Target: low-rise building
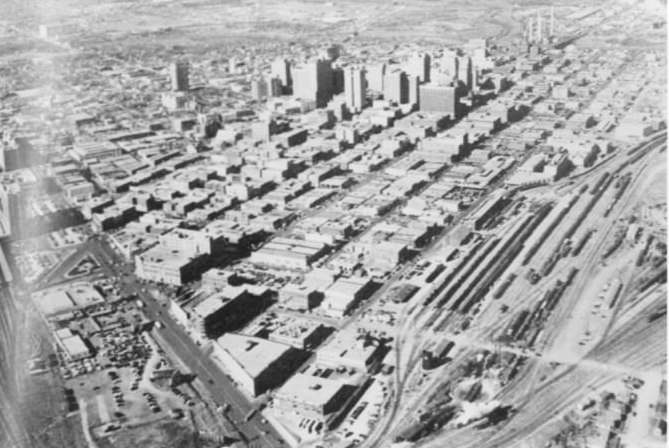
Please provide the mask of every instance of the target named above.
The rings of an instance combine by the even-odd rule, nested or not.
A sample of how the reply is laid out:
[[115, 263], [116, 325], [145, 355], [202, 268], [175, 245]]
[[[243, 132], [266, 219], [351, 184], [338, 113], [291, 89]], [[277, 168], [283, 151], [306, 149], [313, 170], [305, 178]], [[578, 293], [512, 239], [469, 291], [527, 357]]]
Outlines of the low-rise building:
[[324, 243], [301, 240], [294, 238], [288, 238], [278, 237], [273, 239], [258, 250], [251, 254], [250, 261], [255, 264], [279, 266], [290, 269], [306, 270], [311, 264], [325, 253], [327, 247]]
[[369, 297], [375, 285], [369, 277], [342, 277], [335, 281], [329, 288], [325, 290], [325, 299], [322, 306], [328, 314], [334, 317], [342, 317], [346, 314], [361, 301]]
[[63, 350], [68, 360], [73, 361], [84, 359], [89, 357], [92, 355], [84, 340], [79, 335], [73, 334], [68, 328], [64, 328], [56, 331], [56, 338], [60, 346]]
[[325, 326], [319, 322], [304, 318], [296, 317], [287, 317], [287, 320], [283, 321], [281, 326], [269, 334], [269, 340], [289, 345], [302, 350], [313, 348], [319, 344], [323, 337], [327, 334], [327, 330]]
[[170, 249], [161, 245], [157, 245], [143, 253], [135, 256], [135, 272], [138, 277], [142, 279], [179, 286], [196, 279], [208, 264], [208, 256], [205, 254], [193, 254], [191, 250], [184, 251], [177, 249]]
[[339, 332], [334, 339], [317, 351], [317, 362], [321, 364], [336, 367], [352, 368], [358, 371], [370, 373], [376, 370], [381, 361], [383, 353], [383, 348], [377, 341], [372, 339], [365, 335], [358, 334], [350, 329], [346, 329]]
[[192, 327], [200, 339], [215, 339], [225, 332], [237, 330], [264, 309], [268, 303], [265, 297], [251, 294], [244, 288], [227, 288], [227, 291], [218, 292], [210, 296], [192, 308], [191, 317]]
[[212, 355], [220, 360], [224, 368], [243, 389], [247, 393], [254, 397], [259, 395], [269, 389], [277, 386], [287, 379], [298, 366], [299, 356], [299, 351], [290, 346], [260, 338], [233, 333], [226, 333], [213, 344], [213, 351]]
[[274, 402], [275, 409], [286, 414], [294, 414], [299, 417], [311, 419], [328, 427], [351, 395], [354, 388], [341, 380], [325, 378], [299, 373], [291, 378], [277, 391]]

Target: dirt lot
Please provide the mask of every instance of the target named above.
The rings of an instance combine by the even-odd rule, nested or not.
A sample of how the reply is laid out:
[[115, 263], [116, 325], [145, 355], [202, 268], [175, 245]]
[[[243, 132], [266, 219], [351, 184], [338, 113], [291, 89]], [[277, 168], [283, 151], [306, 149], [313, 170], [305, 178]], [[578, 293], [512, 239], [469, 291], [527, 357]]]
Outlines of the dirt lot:
[[[57, 367], [53, 364], [47, 373], [32, 375], [28, 374], [26, 361], [30, 358], [39, 357], [44, 361], [44, 366], [48, 368], [53, 351], [50, 338], [42, 320], [33, 313], [28, 312], [26, 320], [23, 313], [16, 314], [16, 337], [20, 342], [14, 373], [19, 380], [10, 387], [16, 387], [15, 395], [21, 398], [17, 404], [18, 410], [16, 414], [22, 427], [14, 428], [18, 437], [24, 437], [21, 441], [32, 447], [39, 448], [47, 448], [64, 446], [73, 448], [86, 447], [79, 413], [70, 412], [64, 391], [64, 384], [57, 372]], [[3, 382], [3, 387], [10, 385]], [[9, 394], [13, 391], [4, 390]]]
[[105, 440], [97, 441], [99, 448], [114, 448], [125, 447], [148, 448], [158, 447], [171, 448], [211, 448], [220, 446], [220, 442], [210, 439], [206, 436], [202, 436], [195, 432], [191, 426], [185, 423], [176, 424], [170, 421], [165, 421], [152, 425], [144, 425], [131, 428], [126, 428]]

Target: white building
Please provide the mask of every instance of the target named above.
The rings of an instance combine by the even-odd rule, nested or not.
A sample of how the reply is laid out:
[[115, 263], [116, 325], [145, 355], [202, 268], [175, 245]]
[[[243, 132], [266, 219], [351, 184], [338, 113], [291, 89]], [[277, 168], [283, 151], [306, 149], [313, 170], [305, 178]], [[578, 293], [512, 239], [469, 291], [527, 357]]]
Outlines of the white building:
[[321, 307], [329, 314], [334, 317], [342, 317], [361, 301], [368, 297], [373, 287], [373, 284], [370, 278], [362, 277], [350, 277], [346, 278], [341, 278], [335, 281], [329, 288], [325, 290], [325, 299]]
[[324, 365], [335, 367], [341, 367], [351, 368], [361, 372], [372, 372], [379, 364], [381, 360], [382, 348], [376, 341], [372, 341], [362, 335], [357, 334], [351, 329], [347, 329], [339, 332], [334, 339], [317, 351], [317, 362]]
[[344, 91], [346, 104], [350, 112], [354, 113], [358, 113], [364, 108], [366, 101], [366, 86], [365, 71], [359, 68], [349, 67], [344, 70]]
[[220, 361], [225, 369], [240, 386], [249, 394], [254, 397], [279, 384], [292, 374], [296, 367], [293, 356], [294, 351], [290, 346], [260, 338], [232, 333], [226, 333], [215, 342], [212, 355]]
[[352, 388], [340, 379], [330, 379], [299, 373], [288, 380], [276, 393], [274, 403], [275, 409], [285, 414], [293, 414], [299, 417], [311, 419], [317, 422], [322, 422], [326, 428], [352, 393]]

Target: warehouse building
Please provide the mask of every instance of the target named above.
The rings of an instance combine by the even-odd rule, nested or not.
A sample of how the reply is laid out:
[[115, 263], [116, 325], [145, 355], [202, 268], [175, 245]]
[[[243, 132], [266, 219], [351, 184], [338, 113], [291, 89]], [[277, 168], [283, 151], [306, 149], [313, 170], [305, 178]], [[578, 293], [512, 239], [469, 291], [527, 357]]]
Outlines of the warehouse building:
[[354, 307], [363, 300], [369, 297], [375, 285], [369, 277], [343, 277], [336, 280], [329, 288], [325, 290], [325, 297], [322, 306], [328, 314], [334, 317], [343, 317]]
[[294, 316], [281, 316], [279, 318], [281, 325], [270, 333], [269, 340], [275, 342], [290, 345], [301, 350], [314, 348], [329, 334], [332, 329], [326, 327], [320, 322], [305, 318]]
[[324, 243], [308, 241], [292, 238], [277, 237], [273, 239], [258, 250], [252, 253], [250, 259], [251, 263], [262, 265], [279, 266], [283, 268], [302, 270], [307, 270], [312, 263], [325, 254], [327, 247]]
[[227, 331], [235, 331], [245, 324], [251, 319], [261, 313], [269, 303], [269, 299], [264, 295], [254, 295], [244, 288], [228, 288], [224, 291], [215, 293], [192, 308], [191, 318], [192, 326], [197, 336], [201, 339], [216, 339]]
[[365, 335], [360, 335], [350, 329], [346, 329], [339, 332], [334, 339], [317, 351], [317, 362], [324, 365], [354, 369], [361, 372], [373, 373], [380, 364], [384, 353], [383, 347], [376, 341]]
[[191, 250], [183, 251], [176, 249], [171, 249], [158, 245], [141, 254], [135, 256], [135, 272], [138, 277], [142, 279], [179, 286], [196, 279], [208, 264], [208, 256], [205, 254], [193, 254]]
[[279, 290], [279, 299], [282, 305], [290, 309], [303, 310], [308, 310], [318, 306], [323, 299], [325, 290], [335, 282], [335, 273], [327, 269], [321, 268], [316, 268], [305, 274], [301, 282], [293, 282], [287, 283], [284, 287]]
[[213, 344], [213, 356], [221, 362], [224, 368], [241, 387], [247, 393], [255, 397], [269, 389], [279, 385], [293, 373], [301, 361], [301, 352], [288, 345], [270, 341], [261, 338], [233, 333], [226, 333]]
[[72, 333], [69, 328], [62, 328], [64, 329], [57, 330], [55, 334], [59, 345], [63, 350], [68, 360], [73, 361], [84, 359], [93, 356], [83, 339], [78, 335]]
[[367, 259], [369, 268], [373, 270], [386, 273], [391, 270], [408, 258], [409, 254], [410, 253], [406, 244], [400, 242], [388, 241], [383, 241], [372, 245]]
[[309, 419], [322, 423], [327, 429], [351, 395], [354, 387], [338, 379], [331, 379], [299, 373], [290, 378], [277, 392], [274, 401], [275, 410], [287, 414], [294, 414], [300, 417]]
[[309, 310], [317, 306], [322, 299], [323, 293], [318, 290], [317, 286], [306, 282], [300, 283], [288, 283], [279, 290], [279, 301], [285, 306], [290, 309], [305, 310]]

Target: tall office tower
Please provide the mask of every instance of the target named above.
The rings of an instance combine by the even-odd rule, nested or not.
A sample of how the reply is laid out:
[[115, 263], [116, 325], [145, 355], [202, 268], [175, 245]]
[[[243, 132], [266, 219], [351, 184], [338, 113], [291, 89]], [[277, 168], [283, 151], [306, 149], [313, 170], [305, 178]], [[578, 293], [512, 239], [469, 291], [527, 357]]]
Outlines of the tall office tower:
[[423, 56], [423, 75], [424, 76], [420, 77], [420, 82], [422, 82], [429, 83], [431, 79], [431, 57], [428, 53]]
[[349, 111], [356, 113], [361, 111], [365, 105], [366, 97], [366, 83], [364, 70], [352, 67], [347, 67], [344, 71], [344, 85], [345, 101]]
[[480, 65], [484, 65], [485, 64], [487, 60], [486, 55], [486, 50], [481, 48], [478, 48], [473, 50], [472, 55], [472, 62]]
[[262, 101], [267, 98], [268, 94], [268, 84], [264, 78], [258, 78], [251, 81], [251, 95], [254, 100], [258, 101]]
[[478, 92], [479, 77], [479, 73], [477, 67], [477, 65], [472, 62], [471, 79], [471, 84], [470, 89], [475, 92]]
[[413, 75], [418, 76], [420, 82], [430, 82], [431, 57], [427, 53], [420, 54], [420, 53], [412, 56], [408, 61], [406, 70], [408, 75]]
[[336, 44], [331, 46], [326, 49], [326, 57], [332, 61], [333, 61], [339, 58], [341, 54], [342, 47]]
[[543, 39], [543, 20], [539, 12], [537, 12], [536, 34], [535, 38], [537, 43], [541, 43]]
[[383, 90], [384, 99], [401, 104], [407, 103], [409, 98], [409, 92], [408, 79], [406, 74], [404, 71], [396, 70], [385, 74], [384, 81], [384, 92]]
[[551, 37], [551, 38], [555, 36], [555, 23], [554, 8], [552, 5], [550, 10], [549, 33], [549, 37]]
[[188, 62], [182, 62], [175, 62], [171, 64], [170, 69], [170, 74], [172, 89], [174, 91], [189, 91], [189, 66]]
[[292, 85], [291, 75], [290, 68], [290, 63], [285, 59], [279, 57], [272, 62], [271, 69], [271, 73], [272, 77], [276, 77], [280, 80], [285, 93], [288, 93], [287, 89]]
[[452, 120], [456, 117], [456, 107], [457, 97], [455, 87], [443, 85], [429, 84], [424, 84], [419, 86], [419, 110], [427, 112], [437, 112], [445, 115], [449, 115]]
[[330, 61], [321, 59], [308, 62], [293, 70], [293, 95], [298, 98], [315, 102], [317, 107], [325, 107], [332, 96], [333, 86], [333, 73]]
[[469, 90], [472, 86], [472, 64], [470, 56], [464, 56], [459, 58], [458, 59], [458, 72], [457, 76], [458, 80], [464, 83]]
[[376, 64], [367, 68], [367, 74], [368, 88], [373, 91], [377, 92], [382, 93], [384, 89], [384, 78], [386, 71], [386, 66], [383, 62], [379, 64]]
[[232, 74], [237, 74], [239, 62], [237, 58], [233, 56], [231, 56], [228, 61], [228, 72]]
[[332, 94], [336, 95], [344, 91], [345, 83], [344, 77], [345, 77], [343, 68], [339, 67], [335, 67], [332, 71], [332, 83], [333, 89]]
[[452, 78], [457, 77], [459, 65], [458, 66], [459, 60], [456, 52], [450, 50], [446, 50], [442, 58], [442, 67], [443, 71], [447, 73]]
[[526, 27], [524, 31], [524, 35], [525, 41], [529, 43], [533, 41], [534, 35], [534, 28], [533, 19], [531, 16], [528, 18], [528, 22]]
[[277, 97], [282, 95], [283, 91], [283, 86], [280, 78], [270, 75], [266, 77], [266, 81], [268, 88], [268, 95], [271, 97]]
[[487, 65], [488, 48], [488, 44], [487, 39], [483, 38], [477, 38], [475, 39], [470, 39], [467, 44], [467, 53], [471, 55], [472, 63], [478, 66], [483, 66]]
[[408, 104], [419, 105], [419, 87], [420, 83], [418, 77], [414, 75], [408, 75]]

